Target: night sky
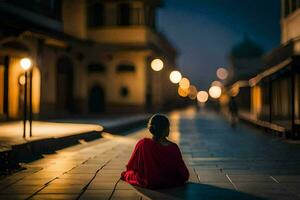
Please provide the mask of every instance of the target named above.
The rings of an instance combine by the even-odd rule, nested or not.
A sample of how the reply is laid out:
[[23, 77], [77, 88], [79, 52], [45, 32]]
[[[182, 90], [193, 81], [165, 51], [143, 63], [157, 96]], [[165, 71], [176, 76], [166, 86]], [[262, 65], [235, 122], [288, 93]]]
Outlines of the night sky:
[[185, 76], [186, 76], [200, 89], [207, 89], [211, 81], [216, 79], [215, 71], [219, 66], [228, 67], [228, 56], [233, 45], [241, 42], [245, 34], [262, 47], [267, 52], [279, 45], [280, 41], [280, 0], [165, 0], [165, 5], [160, 9], [158, 18], [160, 30], [165, 33], [178, 49], [180, 54], [178, 60], [178, 66]]

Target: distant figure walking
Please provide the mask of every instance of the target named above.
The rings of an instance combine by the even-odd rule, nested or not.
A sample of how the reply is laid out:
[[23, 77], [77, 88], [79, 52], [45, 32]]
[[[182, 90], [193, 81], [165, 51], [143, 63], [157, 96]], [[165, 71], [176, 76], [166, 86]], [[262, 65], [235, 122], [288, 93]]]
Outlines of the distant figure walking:
[[231, 126], [234, 128], [235, 128], [238, 120], [238, 107], [236, 101], [234, 97], [231, 97], [229, 103], [230, 118], [231, 122]]
[[121, 179], [131, 184], [147, 188], [163, 188], [183, 185], [189, 179], [189, 172], [183, 160], [179, 147], [174, 143], [168, 140], [170, 122], [167, 117], [159, 114], [155, 114], [150, 119], [148, 123], [148, 128], [153, 137], [141, 139], [136, 145], [134, 150], [128, 163], [126, 171], [122, 172]]

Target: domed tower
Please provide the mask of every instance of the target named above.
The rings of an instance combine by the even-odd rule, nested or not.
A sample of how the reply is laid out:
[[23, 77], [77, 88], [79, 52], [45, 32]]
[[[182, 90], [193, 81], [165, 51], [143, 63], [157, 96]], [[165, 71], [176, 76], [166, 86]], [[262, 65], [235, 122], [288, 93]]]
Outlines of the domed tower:
[[259, 69], [263, 66], [262, 65], [261, 58], [264, 52], [262, 48], [256, 43], [250, 39], [247, 35], [245, 35], [243, 41], [232, 48], [230, 55], [230, 77], [231, 79], [242, 78], [246, 77], [254, 73]]

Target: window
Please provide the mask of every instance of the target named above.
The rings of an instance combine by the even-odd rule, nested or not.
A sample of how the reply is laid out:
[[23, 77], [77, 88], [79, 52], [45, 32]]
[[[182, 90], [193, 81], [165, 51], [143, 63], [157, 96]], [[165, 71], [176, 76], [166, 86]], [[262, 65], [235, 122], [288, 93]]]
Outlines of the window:
[[127, 87], [124, 86], [120, 88], [120, 93], [121, 97], [125, 98], [129, 95], [129, 91]]
[[154, 29], [156, 28], [155, 10], [155, 8], [153, 7], [147, 6], [145, 9], [145, 16], [146, 24], [150, 27]]
[[106, 71], [106, 69], [104, 65], [102, 64], [91, 64], [89, 65], [88, 66], [88, 72], [91, 73], [102, 73]]
[[132, 24], [135, 25], [142, 25], [143, 23], [142, 16], [142, 12], [141, 8], [133, 8], [132, 11]]
[[125, 72], [134, 72], [135, 70], [135, 66], [134, 65], [126, 64], [120, 64], [122, 65], [118, 65], [116, 70], [118, 70], [116, 71], [120, 73]]
[[105, 17], [104, 13], [105, 11], [103, 4], [97, 3], [93, 3], [88, 5], [88, 26], [91, 27], [95, 27], [102, 26], [104, 25]]
[[119, 13], [118, 20], [118, 25], [130, 25], [130, 5], [127, 3], [123, 3], [119, 5], [118, 10], [118, 15]]
[[298, 3], [297, 0], [292, 0], [294, 1], [291, 1], [292, 12], [294, 12], [297, 8], [298, 5], [296, 4]]
[[291, 12], [291, 7], [290, 0], [284, 0], [284, 16], [287, 17]]

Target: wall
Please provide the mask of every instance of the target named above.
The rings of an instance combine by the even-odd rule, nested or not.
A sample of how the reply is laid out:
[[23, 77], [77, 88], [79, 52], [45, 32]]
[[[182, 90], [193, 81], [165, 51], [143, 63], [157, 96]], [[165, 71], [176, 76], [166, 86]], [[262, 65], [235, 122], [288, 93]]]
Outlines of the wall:
[[299, 27], [300, 21], [300, 8], [293, 13], [288, 16], [281, 21], [282, 33], [281, 43], [283, 44], [292, 39], [297, 38], [295, 37], [300, 37], [300, 25]]
[[76, 0], [76, 4], [74, 1], [67, 0], [63, 0], [63, 5], [62, 7], [63, 11], [62, 15], [63, 19], [63, 23], [64, 31], [65, 33], [79, 38], [84, 39], [86, 38], [86, 11], [85, 0]]

